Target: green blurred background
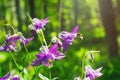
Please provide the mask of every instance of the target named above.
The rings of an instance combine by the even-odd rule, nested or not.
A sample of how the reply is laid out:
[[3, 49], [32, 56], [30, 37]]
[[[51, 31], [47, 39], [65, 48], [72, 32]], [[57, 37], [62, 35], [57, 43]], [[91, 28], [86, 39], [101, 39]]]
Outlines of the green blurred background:
[[[81, 40], [77, 39], [65, 54], [66, 56], [67, 57], [60, 61], [57, 61], [53, 64], [55, 65], [52, 69], [52, 77], [59, 77], [59, 80], [73, 80], [74, 77], [79, 76], [80, 76], [82, 72], [81, 73], [82, 55], [91, 50], [100, 51], [100, 53], [94, 53], [94, 58], [95, 58], [93, 63], [88, 59], [89, 60], [85, 63], [92, 65], [93, 68], [96, 69], [102, 66], [103, 66], [103, 71], [102, 69], [103, 76], [102, 76], [96, 80], [119, 80], [120, 78], [120, 61], [119, 63], [120, 57], [120, 0], [0, 0], [0, 44], [1, 46], [5, 39], [5, 35], [8, 33], [12, 33], [12, 32], [11, 28], [3, 25], [5, 24], [9, 24], [13, 25], [16, 30], [22, 32], [26, 37], [30, 37], [31, 36], [30, 31], [28, 28], [29, 22], [27, 15], [28, 12], [32, 18], [35, 18], [42, 19], [46, 17], [49, 17], [49, 22], [46, 27], [45, 25], [46, 30], [44, 31], [47, 42], [49, 43], [51, 38], [56, 35], [61, 31], [65, 30], [66, 31], [71, 31], [74, 27], [75, 25], [79, 25], [79, 30], [82, 34], [84, 38], [85, 39]], [[0, 77], [1, 77], [9, 71], [16, 71], [16, 68], [9, 54], [9, 53], [4, 52], [0, 52]], [[28, 72], [27, 77], [31, 77], [28, 80], [32, 79], [33, 74], [34, 76], [34, 71], [32, 67], [28, 66], [28, 62], [23, 60], [22, 58], [26, 53], [24, 48], [21, 49], [23, 50], [17, 53], [13, 53], [17, 61], [21, 66], [25, 67]], [[27, 47], [34, 61], [35, 57], [35, 54], [39, 53], [39, 49], [41, 45], [37, 37], [35, 37], [34, 41], [30, 43]], [[48, 76], [48, 74], [46, 68], [40, 68], [39, 71], [40, 72], [45, 75]]]

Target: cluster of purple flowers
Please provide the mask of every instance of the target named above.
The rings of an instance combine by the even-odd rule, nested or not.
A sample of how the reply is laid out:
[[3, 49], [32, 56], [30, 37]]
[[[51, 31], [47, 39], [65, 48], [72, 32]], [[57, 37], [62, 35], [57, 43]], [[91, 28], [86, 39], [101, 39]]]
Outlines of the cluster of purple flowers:
[[17, 48], [17, 42], [19, 42], [21, 46], [26, 45], [31, 41], [33, 40], [33, 37], [29, 38], [25, 38], [24, 36], [21, 36], [18, 34], [11, 35], [9, 33], [6, 37], [5, 44], [4, 42], [3, 46], [0, 46], [0, 51], [17, 51], [18, 46]]
[[[43, 64], [45, 66], [50, 67], [52, 63], [56, 60], [60, 60], [65, 57], [64, 52], [66, 52], [68, 49], [70, 45], [72, 45], [73, 42], [76, 37], [77, 37], [79, 28], [77, 24], [71, 32], [63, 31], [58, 34], [58, 37], [53, 37], [51, 40], [52, 44], [50, 46], [46, 45], [42, 45], [40, 49], [40, 53], [36, 55], [36, 59], [33, 61], [32, 61], [31, 65], [34, 66], [38, 66]], [[21, 46], [27, 45], [30, 41], [32, 41], [34, 37], [27, 38], [26, 38], [22, 35], [18, 33], [16, 34], [11, 35], [9, 34], [7, 35], [4, 43], [1, 47], [0, 45], [0, 51], [17, 51], [18, 47], [17, 46], [18, 41], [20, 43], [20, 47]], [[45, 25], [49, 22], [48, 17], [47, 18], [40, 20], [36, 18], [33, 18], [32, 23], [30, 28], [31, 32], [32, 35], [34, 36], [36, 34], [41, 33]], [[94, 80], [96, 78], [101, 76], [103, 74], [99, 71], [103, 68], [96, 69], [98, 70], [94, 70], [90, 67], [92, 66], [87, 65], [86, 67], [85, 65], [85, 69], [86, 75], [84, 79], [87, 80]], [[0, 78], [0, 80], [9, 80], [7, 79], [14, 80], [20, 80], [19, 76], [11, 76], [9, 72], [8, 74], [7, 74], [2, 78]], [[42, 37], [41, 35], [40, 37]]]
[[[75, 37], [77, 36], [78, 30], [79, 29], [77, 25], [73, 30], [74, 31], [70, 32], [63, 31], [58, 34], [58, 38], [56, 37], [52, 38], [52, 43], [55, 43], [49, 47], [47, 46], [42, 46], [40, 49], [40, 54], [37, 54], [36, 57], [37, 57], [36, 60], [35, 59], [32, 63], [33, 66], [40, 66], [38, 65], [42, 64], [46, 66], [50, 66], [53, 61], [55, 60], [59, 60], [65, 57], [65, 56], [62, 52], [65, 52], [68, 48], [70, 44], [71, 45]], [[42, 19], [44, 20], [39, 20], [36, 18], [34, 18], [33, 21], [33, 25], [31, 28], [32, 35], [34, 31], [35, 32], [37, 33], [41, 31], [43, 27], [47, 24], [48, 21], [49, 23], [48, 18]], [[58, 48], [62, 48], [63, 50], [61, 53], [59, 50], [58, 52]]]
[[[65, 57], [65, 56], [62, 52], [63, 52], [67, 51], [69, 47], [73, 42], [75, 38], [75, 36], [76, 38], [78, 33], [79, 27], [77, 26], [79, 25], [75, 26], [75, 28], [70, 32], [63, 31], [58, 34], [58, 39], [57, 37], [53, 37], [51, 40], [52, 43], [54, 43], [52, 46], [51, 45], [49, 49], [48, 46], [42, 46], [40, 49], [40, 53], [36, 55], [36, 61], [35, 59], [32, 63], [32, 66], [38, 66], [42, 64], [46, 66], [50, 66], [53, 61], [55, 60], [59, 60]], [[86, 67], [85, 65], [86, 77], [85, 79], [88, 80], [92, 80], [96, 78], [101, 76], [103, 74], [99, 71], [103, 68], [96, 69], [98, 70], [94, 70], [90, 67], [92, 66], [87, 65]], [[33, 25], [34, 25], [31, 29], [32, 35], [34, 31], [35, 32], [40, 32], [40, 31], [47, 23], [48, 21], [49, 23], [48, 18], [42, 19], [44, 20], [39, 20], [36, 18], [34, 18], [33, 21]], [[59, 49], [57, 48], [61, 48], [63, 51], [61, 52], [57, 50]]]
[[19, 75], [10, 76], [12, 75], [9, 73], [8, 73], [2, 78], [0, 78], [0, 80], [20, 80], [20, 79]]

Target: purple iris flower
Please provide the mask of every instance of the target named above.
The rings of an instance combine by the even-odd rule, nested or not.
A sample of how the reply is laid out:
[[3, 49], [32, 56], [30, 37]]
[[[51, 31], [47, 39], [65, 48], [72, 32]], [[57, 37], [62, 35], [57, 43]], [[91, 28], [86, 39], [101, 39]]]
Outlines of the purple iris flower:
[[59, 39], [60, 37], [63, 41], [63, 52], [64, 52], [68, 49], [69, 45], [71, 45], [74, 39], [77, 35], [77, 34], [79, 27], [77, 26], [72, 30], [74, 31], [70, 32], [63, 31], [60, 33], [59, 34]]
[[95, 79], [96, 78], [101, 76], [103, 74], [99, 71], [101, 71], [102, 67], [96, 70], [92, 69], [92, 67], [88, 65], [86, 67], [85, 65], [86, 74], [86, 78], [90, 79], [91, 80]]
[[8, 73], [2, 78], [0, 78], [0, 80], [8, 80], [9, 76], [10, 78], [10, 73]]
[[59, 45], [56, 44], [52, 45], [48, 50], [48, 47], [47, 46], [43, 46], [40, 50], [41, 51], [39, 55], [38, 53], [36, 56], [37, 57], [35, 61], [32, 62], [32, 66], [38, 66], [42, 64], [46, 66], [50, 66], [53, 61], [55, 60], [59, 60], [65, 57], [66, 56], [62, 53], [58, 51], [58, 46]]
[[[30, 26], [31, 32], [33, 36], [34, 34], [36, 34], [36, 32], [40, 32], [41, 29], [49, 22], [48, 17], [44, 19], [40, 20], [36, 18], [33, 18], [32, 22], [33, 21], [33, 25], [32, 26]], [[34, 26], [33, 26], [34, 25]]]

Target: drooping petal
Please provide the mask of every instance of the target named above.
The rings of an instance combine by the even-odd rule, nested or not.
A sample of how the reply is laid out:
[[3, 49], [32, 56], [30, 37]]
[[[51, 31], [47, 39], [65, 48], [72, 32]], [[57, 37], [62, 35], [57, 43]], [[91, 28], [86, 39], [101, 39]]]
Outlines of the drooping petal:
[[41, 65], [41, 60], [37, 59], [33, 61], [31, 65], [33, 66], [37, 66]]
[[58, 51], [55, 53], [54, 52], [55, 59], [59, 60], [65, 57], [66, 56], [62, 53]]
[[40, 53], [42, 54], [37, 54], [36, 57], [37, 57], [36, 60], [33, 61], [31, 65], [34, 66], [38, 66], [42, 64], [42, 60], [45, 55], [46, 54]]
[[67, 51], [69, 47], [70, 44], [67, 44], [65, 41], [63, 44], [63, 52]]

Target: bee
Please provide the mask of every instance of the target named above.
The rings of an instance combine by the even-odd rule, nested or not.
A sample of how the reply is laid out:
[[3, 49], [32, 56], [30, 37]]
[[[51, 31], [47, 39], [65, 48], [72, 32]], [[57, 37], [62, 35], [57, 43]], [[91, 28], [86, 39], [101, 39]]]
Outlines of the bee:
[[83, 39], [83, 35], [79, 32], [78, 34], [77, 32], [77, 37], [78, 37], [82, 40]]

